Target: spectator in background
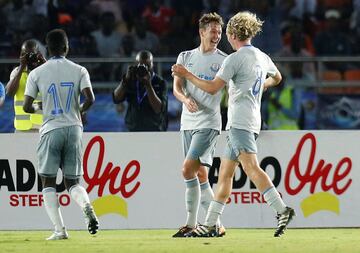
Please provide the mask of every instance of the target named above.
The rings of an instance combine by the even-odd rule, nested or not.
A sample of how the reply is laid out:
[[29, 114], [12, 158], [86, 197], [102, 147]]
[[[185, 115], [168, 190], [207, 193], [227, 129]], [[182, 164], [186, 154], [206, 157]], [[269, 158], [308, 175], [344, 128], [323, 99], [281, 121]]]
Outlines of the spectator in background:
[[69, 36], [69, 45], [71, 48], [71, 52], [68, 53], [72, 56], [83, 57], [94, 57], [98, 56], [97, 45], [95, 40], [91, 33], [94, 27], [94, 23], [84, 15], [81, 15], [72, 23], [71, 28], [68, 34]]
[[284, 10], [288, 13], [289, 17], [295, 17], [302, 20], [302, 19], [308, 15], [312, 15], [315, 13], [316, 7], [318, 1], [316, 0], [280, 0], [279, 4], [278, 4], [280, 8], [285, 8]]
[[96, 42], [97, 47], [98, 55], [102, 57], [114, 57], [119, 56], [120, 52], [121, 43], [122, 35], [115, 30], [115, 15], [111, 12], [104, 12], [100, 18], [100, 29], [96, 30], [97, 31], [92, 32], [92, 37], [93, 36]]
[[125, 101], [129, 102], [125, 118], [125, 123], [129, 131], [143, 132], [146, 131], [166, 131], [167, 127], [167, 87], [165, 81], [153, 71], [153, 56], [151, 52], [147, 51], [140, 51], [136, 56], [136, 65], [129, 67], [127, 73], [123, 77], [119, 85], [113, 92], [113, 100], [116, 105]]
[[[325, 12], [326, 23], [325, 24], [325, 29], [317, 34], [314, 39], [314, 44], [317, 56], [350, 56], [352, 52], [351, 43], [348, 35], [343, 32], [341, 24], [341, 14], [338, 10], [334, 9], [330, 9]], [[343, 71], [347, 68], [347, 64], [341, 63], [337, 63], [331, 62], [324, 65], [328, 68], [326, 69]]]
[[171, 29], [168, 34], [162, 36], [160, 45], [161, 49], [161, 54], [164, 56], [173, 56], [177, 55], [179, 51], [184, 51], [189, 48], [194, 47], [194, 36], [190, 33], [184, 33], [187, 24], [184, 16], [178, 15], [174, 15], [176, 16], [171, 17]]
[[253, 45], [257, 47], [261, 50], [268, 54], [274, 54], [278, 52], [282, 48], [282, 44], [280, 26], [283, 20], [283, 14], [280, 9], [275, 6], [271, 5], [270, 1], [266, 0], [259, 0], [251, 2], [251, 8], [255, 10], [255, 11], [262, 20], [264, 20], [263, 28], [261, 33], [253, 39]]
[[37, 14], [32, 17], [31, 24], [32, 38], [36, 40], [39, 47], [39, 51], [40, 51], [42, 55], [46, 56], [47, 54], [46, 48], [44, 44], [46, 34], [49, 29], [48, 19], [43, 15], [41, 14]]
[[147, 50], [156, 53], [158, 52], [159, 44], [159, 39], [157, 35], [152, 32], [148, 30], [148, 24], [144, 18], [139, 17], [138, 19], [135, 19], [134, 26], [134, 50], [136, 51]]
[[[298, 127], [299, 103], [298, 98], [296, 93], [294, 87], [286, 82], [286, 84], [281, 85], [276, 89], [272, 91], [268, 98], [269, 100], [267, 105], [268, 107], [268, 112], [267, 125], [269, 130], [297, 130], [300, 128]], [[283, 76], [283, 83], [285, 83], [285, 79]]]
[[[302, 32], [302, 28], [300, 20], [294, 18], [287, 21], [287, 27], [283, 30], [284, 35], [283, 36], [284, 46], [277, 54], [278, 56], [283, 57], [308, 57], [313, 56], [314, 49], [312, 43], [311, 38], [307, 35]], [[281, 64], [281, 71], [286, 77], [288, 81], [300, 80], [315, 81], [315, 66], [313, 62], [286, 62]]]
[[[100, 18], [100, 29], [93, 32], [91, 34], [95, 40], [97, 51], [98, 56], [103, 57], [116, 57], [120, 56], [121, 50], [121, 46], [122, 34], [115, 30], [115, 15], [111, 12], [104, 12]], [[107, 81], [114, 79], [114, 69], [116, 68], [115, 64], [111, 63], [103, 63], [96, 69], [97, 73], [94, 79], [98, 80]]]
[[27, 4], [24, 0], [15, 0], [11, 1], [7, 1], [9, 2], [3, 7], [4, 13], [11, 13], [11, 14], [7, 16], [8, 26], [9, 29], [17, 33], [24, 33], [28, 32], [30, 27], [32, 16], [34, 15], [34, 11], [31, 5]]
[[23, 43], [21, 48], [20, 61], [20, 65], [13, 70], [10, 75], [10, 79], [6, 86], [6, 94], [11, 97], [14, 97], [14, 110], [15, 114], [14, 123], [15, 132], [38, 132], [43, 122], [41, 107], [41, 102], [38, 98], [35, 102], [34, 106], [39, 110], [34, 114], [29, 114], [25, 112], [22, 107], [23, 106], [26, 83], [29, 73], [34, 69], [45, 62], [45, 60], [43, 56], [39, 50], [39, 46], [36, 40], [28, 40]]
[[100, 14], [101, 15], [106, 12], [111, 12], [114, 14], [114, 18], [116, 23], [120, 23], [123, 20], [122, 15], [122, 11], [120, 1], [110, 0], [92, 0], [90, 4], [91, 5], [93, 5]]
[[142, 15], [147, 21], [149, 25], [150, 30], [159, 36], [162, 36], [168, 33], [170, 29], [170, 18], [176, 13], [174, 9], [168, 7], [163, 4], [163, 0], [149, 0], [147, 5]]
[[4, 58], [10, 55], [11, 55], [11, 51], [13, 50], [12, 39], [12, 31], [8, 29], [7, 18], [7, 17], [0, 8], [0, 14], [2, 18], [1, 22], [0, 23], [0, 57]]

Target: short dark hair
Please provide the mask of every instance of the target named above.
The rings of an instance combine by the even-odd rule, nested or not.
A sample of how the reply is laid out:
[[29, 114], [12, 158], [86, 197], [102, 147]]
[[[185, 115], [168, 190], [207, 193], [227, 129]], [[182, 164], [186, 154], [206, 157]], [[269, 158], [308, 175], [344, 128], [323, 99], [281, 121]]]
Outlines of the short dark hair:
[[30, 50], [34, 48], [37, 52], [39, 50], [39, 46], [38, 42], [34, 39], [30, 39], [25, 41], [24, 41], [22, 45], [22, 49], [21, 50], [23, 51], [27, 50], [31, 49]]
[[136, 56], [136, 59], [137, 61], [149, 59], [152, 61], [153, 61], [153, 56], [151, 52], [147, 50], [142, 50], [141, 52], [140, 50]]
[[64, 30], [60, 29], [54, 29], [47, 33], [46, 40], [47, 46], [50, 52], [53, 54], [57, 55], [61, 55], [67, 52], [68, 42], [68, 38]]
[[218, 24], [222, 27], [224, 23], [223, 22], [222, 17], [215, 12], [211, 13], [209, 13], [203, 14], [201, 18], [199, 20], [199, 28], [201, 29], [205, 29], [210, 23], [214, 22]]

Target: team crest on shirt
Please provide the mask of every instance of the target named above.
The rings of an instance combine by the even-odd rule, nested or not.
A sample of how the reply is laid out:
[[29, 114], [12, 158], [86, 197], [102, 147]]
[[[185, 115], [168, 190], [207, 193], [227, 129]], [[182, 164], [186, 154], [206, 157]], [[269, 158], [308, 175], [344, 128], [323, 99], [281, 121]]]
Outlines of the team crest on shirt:
[[210, 68], [212, 70], [210, 71], [217, 72], [220, 68], [220, 64], [218, 63], [213, 63]]

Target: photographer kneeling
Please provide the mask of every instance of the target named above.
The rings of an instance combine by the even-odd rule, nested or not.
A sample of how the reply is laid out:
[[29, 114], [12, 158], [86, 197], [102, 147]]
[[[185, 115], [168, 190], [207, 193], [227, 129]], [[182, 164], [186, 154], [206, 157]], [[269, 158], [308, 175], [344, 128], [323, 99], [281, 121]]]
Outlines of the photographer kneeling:
[[129, 131], [166, 131], [167, 127], [167, 87], [165, 81], [153, 71], [153, 55], [148, 51], [140, 51], [136, 56], [136, 65], [129, 66], [127, 72], [123, 77], [119, 85], [113, 92], [113, 100], [116, 105], [126, 100], [128, 102], [128, 106], [125, 118], [125, 123]]

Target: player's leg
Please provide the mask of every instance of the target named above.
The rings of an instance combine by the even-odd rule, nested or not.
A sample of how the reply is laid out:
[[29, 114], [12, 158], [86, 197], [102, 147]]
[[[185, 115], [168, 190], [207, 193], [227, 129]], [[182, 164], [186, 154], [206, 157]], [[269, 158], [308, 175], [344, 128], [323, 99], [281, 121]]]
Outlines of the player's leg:
[[219, 236], [219, 232], [216, 227], [216, 223], [219, 218], [224, 210], [225, 204], [231, 192], [234, 173], [236, 167], [238, 163], [237, 156], [236, 152], [234, 152], [233, 147], [230, 142], [230, 136], [227, 136], [227, 143], [221, 162], [219, 175], [217, 185], [215, 196], [213, 201], [211, 202], [207, 213], [205, 222], [203, 226], [198, 226], [198, 228], [187, 235], [193, 237], [210, 237]]
[[206, 213], [208, 209], [210, 204], [214, 197], [214, 194], [208, 180], [208, 171], [206, 167], [210, 168], [212, 164], [216, 145], [219, 134], [219, 131], [211, 129], [201, 129], [199, 135], [201, 135], [201, 139], [203, 143], [202, 146], [206, 148], [202, 148], [203, 152], [201, 153], [199, 158], [201, 165], [198, 171], [198, 177], [200, 182], [201, 196], [201, 202], [200, 200], [201, 205]]
[[269, 206], [278, 214], [278, 226], [274, 234], [275, 237], [281, 236], [284, 232], [288, 224], [296, 214], [292, 208], [286, 206], [281, 197], [269, 177], [260, 167], [257, 159], [256, 154], [246, 153], [242, 153], [239, 158], [245, 172], [249, 178], [255, 185], [259, 191], [263, 194], [264, 198]]
[[224, 157], [221, 161], [220, 171], [214, 199], [210, 204], [206, 217], [204, 225], [199, 226], [187, 236], [192, 237], [214, 237], [221, 236], [219, 229], [216, 224], [222, 214], [227, 200], [230, 195], [232, 187], [233, 178], [236, 167], [238, 163], [237, 161], [230, 160]]
[[57, 195], [56, 194], [56, 177], [58, 169], [60, 166], [61, 149], [62, 143], [61, 130], [54, 130], [48, 133], [47, 133], [41, 137], [38, 145], [37, 152], [39, 164], [38, 173], [39, 173], [43, 188], [42, 192], [44, 201], [44, 206], [49, 217], [54, 226], [54, 233], [46, 240], [54, 240], [67, 239], [68, 235], [66, 230], [64, 224]]
[[79, 184], [80, 178], [83, 174], [82, 165], [82, 129], [78, 126], [73, 126], [65, 128], [67, 136], [66, 143], [63, 153], [62, 166], [65, 179], [65, 185], [71, 196], [80, 207], [84, 214], [89, 233], [94, 234], [98, 232], [99, 222], [97, 217], [92, 206], [91, 207], [90, 200], [88, 194], [84, 188]]
[[198, 151], [199, 153], [198, 141], [193, 137], [197, 135], [197, 131], [190, 130], [181, 131], [182, 146], [185, 157], [184, 164], [183, 162], [182, 172], [186, 188], [185, 191], [185, 203], [187, 214], [186, 221], [185, 225], [181, 227], [172, 237], [184, 237], [185, 234], [190, 232], [196, 227], [197, 223], [197, 216], [200, 203], [200, 184], [197, 175], [200, 165]]
[[[200, 184], [201, 194], [201, 198], [200, 202], [203, 209], [205, 209], [204, 210], [206, 214], [208, 210], [211, 202], [212, 201], [214, 200], [214, 193], [209, 182], [208, 177], [208, 171], [206, 167], [201, 165], [198, 172], [198, 176]], [[219, 236], [221, 237], [225, 235], [226, 231], [225, 227], [221, 224], [220, 218], [216, 221], [216, 225], [219, 229]]]

